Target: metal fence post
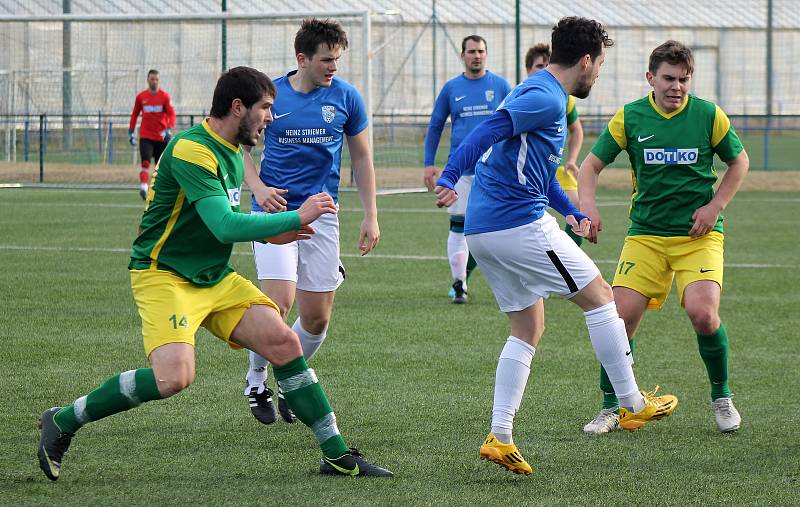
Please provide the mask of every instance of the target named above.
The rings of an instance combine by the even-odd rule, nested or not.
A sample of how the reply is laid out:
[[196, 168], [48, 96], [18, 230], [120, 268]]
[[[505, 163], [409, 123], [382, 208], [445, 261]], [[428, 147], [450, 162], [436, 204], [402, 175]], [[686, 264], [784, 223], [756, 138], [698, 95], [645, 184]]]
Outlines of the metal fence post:
[[108, 163], [111, 164], [113, 163], [113, 125], [112, 121], [108, 121]]
[[98, 125], [97, 129], [98, 135], [98, 157], [102, 160], [103, 151], [102, 140], [103, 142], [102, 136], [103, 138], [102, 127], [102, 111], [98, 111]]
[[26, 117], [24, 124], [23, 148], [23, 157], [25, 162], [29, 162], [29, 135], [30, 121], [28, 117]]
[[45, 139], [46, 137], [45, 132], [46, 114], [40, 114], [39, 119], [39, 182], [42, 183], [44, 182], [44, 167], [45, 145]]

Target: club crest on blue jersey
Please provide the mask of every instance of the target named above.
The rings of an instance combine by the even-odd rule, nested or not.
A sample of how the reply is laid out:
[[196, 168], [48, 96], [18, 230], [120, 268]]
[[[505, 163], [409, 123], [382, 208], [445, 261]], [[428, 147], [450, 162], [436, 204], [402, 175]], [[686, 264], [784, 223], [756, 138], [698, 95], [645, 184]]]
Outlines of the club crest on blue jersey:
[[323, 119], [326, 123], [330, 123], [334, 120], [335, 114], [335, 107], [331, 105], [322, 105], [322, 115]]
[[494, 100], [495, 95], [495, 91], [493, 90], [485, 90], [485, 97], [487, 102], [490, 102]]

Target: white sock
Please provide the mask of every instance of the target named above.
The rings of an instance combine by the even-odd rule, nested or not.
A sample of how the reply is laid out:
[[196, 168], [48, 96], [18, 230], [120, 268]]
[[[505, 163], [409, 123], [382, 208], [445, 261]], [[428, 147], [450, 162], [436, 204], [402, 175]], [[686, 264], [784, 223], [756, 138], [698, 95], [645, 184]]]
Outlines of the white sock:
[[450, 231], [448, 237], [447, 245], [448, 259], [450, 264], [452, 277], [455, 279], [465, 281], [466, 279], [466, 269], [469, 254], [466, 241], [463, 233], [459, 233]]
[[633, 361], [626, 333], [624, 322], [618, 315], [615, 303], [611, 302], [603, 306], [584, 313], [590, 339], [596, 355], [607, 373], [622, 407], [638, 413], [644, 406], [644, 399], [639, 390], [632, 368]]
[[246, 376], [247, 386], [244, 391], [245, 395], [249, 394], [250, 389], [254, 388], [256, 393], [259, 394], [265, 390], [265, 383], [268, 373], [267, 369], [269, 362], [264, 358], [250, 350], [249, 355], [250, 366]]
[[299, 316], [291, 328], [299, 337], [303, 352], [304, 358], [309, 361], [319, 348], [326, 337], [327, 327], [322, 333], [315, 335], [308, 332], [302, 327]]
[[535, 348], [529, 344], [513, 336], [509, 336], [500, 355], [497, 366], [492, 416], [491, 432], [496, 436], [500, 435], [509, 441], [504, 441], [498, 438], [503, 443], [512, 443], [513, 419], [520, 406], [529, 375], [531, 362], [535, 353]]

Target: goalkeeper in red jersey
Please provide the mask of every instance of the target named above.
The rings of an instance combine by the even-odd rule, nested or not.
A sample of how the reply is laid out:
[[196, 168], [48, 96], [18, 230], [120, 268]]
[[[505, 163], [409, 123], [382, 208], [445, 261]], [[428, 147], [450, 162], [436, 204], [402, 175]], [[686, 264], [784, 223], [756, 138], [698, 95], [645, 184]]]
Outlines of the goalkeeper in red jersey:
[[137, 95], [135, 101], [130, 120], [128, 133], [130, 145], [135, 145], [135, 130], [137, 119], [141, 112], [142, 119], [139, 130], [139, 144], [141, 163], [139, 176], [140, 180], [140, 194], [143, 200], [147, 198], [151, 158], [156, 164], [171, 138], [170, 129], [175, 128], [176, 114], [170, 96], [167, 92], [159, 88], [160, 77], [158, 70], [150, 69], [147, 76], [148, 88]]

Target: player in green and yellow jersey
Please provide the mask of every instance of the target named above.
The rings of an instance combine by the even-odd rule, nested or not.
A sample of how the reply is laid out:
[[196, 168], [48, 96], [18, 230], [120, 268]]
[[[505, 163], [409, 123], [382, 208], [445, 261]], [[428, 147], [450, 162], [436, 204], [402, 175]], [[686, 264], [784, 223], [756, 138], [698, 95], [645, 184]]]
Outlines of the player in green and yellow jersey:
[[[563, 165], [559, 165], [556, 171], [556, 177], [562, 189], [573, 204], [577, 207], [579, 203], [577, 180], [578, 170], [577, 160], [584, 137], [582, 128], [574, 97], [570, 95], [567, 102], [566, 114], [567, 132], [567, 155], [564, 161]], [[526, 54], [525, 64], [528, 77], [549, 65], [551, 54], [550, 46], [545, 43], [538, 43], [530, 48]], [[566, 224], [564, 229], [574, 242], [580, 246], [584, 238], [574, 233], [570, 225]]]
[[[748, 157], [726, 114], [714, 103], [689, 95], [694, 62], [691, 50], [680, 42], [667, 41], [652, 52], [646, 77], [653, 90], [650, 94], [619, 109], [582, 164], [579, 176], [580, 210], [592, 219], [588, 240], [595, 242], [603, 224], [595, 201], [598, 174], [624, 150], [631, 160], [633, 187], [630, 209], [631, 222], [612, 284], [615, 299], [633, 349], [633, 337], [647, 308], [661, 308], [675, 278], [680, 300], [697, 335], [700, 354], [705, 364], [711, 385], [712, 407], [718, 427], [723, 432], [737, 431], [742, 419], [733, 404], [728, 379], [728, 336], [718, 314], [723, 278], [723, 211], [736, 193], [749, 168]], [[604, 393], [603, 409], [583, 430], [590, 433], [605, 433], [616, 428], [618, 403], [606, 373], [601, 368], [601, 388]], [[715, 193], [713, 186], [718, 178], [712, 162], [715, 153], [728, 167]]]
[[209, 119], [177, 135], [167, 147], [152, 176], [145, 209], [129, 265], [133, 295], [141, 318], [145, 352], [152, 366], [116, 374], [99, 387], [65, 407], [54, 407], [41, 414], [40, 423], [39, 465], [49, 479], [58, 480], [62, 459], [76, 431], [86, 424], [135, 407], [145, 402], [167, 398], [187, 388], [195, 378], [194, 336], [201, 325], [234, 348], [247, 348], [269, 359], [291, 409], [302, 422], [311, 428], [323, 452], [319, 472], [326, 474], [392, 476], [391, 472], [367, 462], [357, 450], [348, 448], [338, 430], [335, 416], [314, 372], [306, 364], [298, 337], [282, 320], [277, 305], [250, 282], [233, 271], [229, 263], [233, 242], [265, 241], [280, 244], [309, 238], [314, 231], [308, 224], [327, 213], [336, 213], [336, 204], [326, 192], [311, 196], [295, 211], [263, 215], [239, 214], [240, 193], [244, 174], [244, 147], [254, 147], [263, 129], [272, 121], [271, 108], [277, 89], [266, 75], [250, 67], [235, 67], [218, 78]]

